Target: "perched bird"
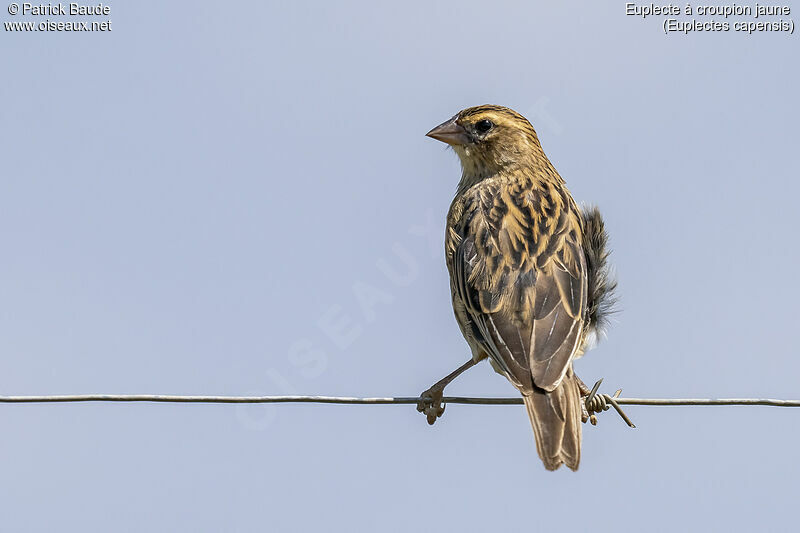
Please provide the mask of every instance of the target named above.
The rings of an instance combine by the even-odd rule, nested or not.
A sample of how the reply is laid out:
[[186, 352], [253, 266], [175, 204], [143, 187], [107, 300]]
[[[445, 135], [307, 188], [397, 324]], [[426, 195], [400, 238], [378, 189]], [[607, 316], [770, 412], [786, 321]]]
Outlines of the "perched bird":
[[511, 109], [493, 105], [467, 108], [426, 134], [451, 146], [459, 157], [463, 172], [447, 217], [445, 247], [455, 317], [472, 351], [472, 359], [421, 395], [418, 407], [432, 425], [445, 409], [441, 404], [444, 387], [459, 374], [487, 357], [495, 370], [506, 377], [522, 394], [534, 432], [538, 453], [548, 471], [557, 469], [562, 463], [575, 471], [579, 466], [581, 447], [581, 424], [589, 417], [582, 400], [590, 391], [575, 374], [571, 363], [593, 345], [608, 318], [615, 284], [608, 272], [607, 235], [598, 209], [579, 210], [562, 179], [545, 154], [534, 129], [524, 117]]

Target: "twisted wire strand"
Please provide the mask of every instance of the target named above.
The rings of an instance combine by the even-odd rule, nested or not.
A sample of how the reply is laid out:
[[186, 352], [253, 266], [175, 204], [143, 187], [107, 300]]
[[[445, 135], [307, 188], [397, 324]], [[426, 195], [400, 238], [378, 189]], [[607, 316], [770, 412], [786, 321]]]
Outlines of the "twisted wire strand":
[[[360, 397], [304, 396], [231, 396], [132, 394], [84, 394], [78, 395], [4, 396], [0, 396], [0, 403], [65, 403], [88, 402], [143, 402], [166, 403], [246, 404], [283, 403], [299, 403], [380, 405], [393, 404], [418, 405], [420, 397]], [[620, 398], [621, 388], [612, 395], [597, 393], [603, 379], [599, 379], [584, 400], [586, 416], [593, 426], [597, 424], [596, 414], [606, 411], [612, 406], [629, 427], [635, 428], [635, 425], [619, 405], [662, 406], [725, 406], [736, 405], [788, 407], [800, 407], [800, 400], [741, 398], [719, 399], [690, 399]], [[523, 398], [496, 398], [448, 396], [442, 398], [442, 408], [448, 403], [474, 405], [523, 405]]]
[[[300, 403], [379, 405], [388, 404], [417, 404], [419, 397], [345, 397], [323, 396], [233, 396], [198, 395], [123, 394], [82, 394], [78, 395], [30, 395], [0, 396], [0, 403], [59, 403], [82, 402], [145, 402], [168, 403]], [[606, 405], [610, 404], [609, 397], [619, 405], [658, 406], [753, 406], [800, 407], [800, 400], [749, 398], [724, 398], [720, 399], [688, 398], [628, 398], [597, 394], [595, 396], [604, 398]], [[474, 405], [523, 405], [522, 397], [509, 398], [445, 396], [442, 403]]]

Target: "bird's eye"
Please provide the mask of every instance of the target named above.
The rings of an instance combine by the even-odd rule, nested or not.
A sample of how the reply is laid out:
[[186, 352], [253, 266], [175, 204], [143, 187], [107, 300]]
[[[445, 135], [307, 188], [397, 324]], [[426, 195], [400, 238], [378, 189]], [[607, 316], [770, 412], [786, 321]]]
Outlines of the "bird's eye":
[[494, 125], [493, 122], [487, 119], [484, 119], [479, 121], [475, 124], [475, 128], [478, 133], [484, 134], [491, 130]]

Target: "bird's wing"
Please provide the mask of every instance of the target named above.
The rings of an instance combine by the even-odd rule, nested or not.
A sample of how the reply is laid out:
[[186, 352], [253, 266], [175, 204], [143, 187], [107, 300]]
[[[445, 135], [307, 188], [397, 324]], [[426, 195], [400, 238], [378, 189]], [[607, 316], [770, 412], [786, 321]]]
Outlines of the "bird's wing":
[[476, 341], [517, 387], [524, 391], [536, 386], [549, 391], [557, 387], [567, 370], [581, 338], [584, 326], [587, 295], [586, 259], [580, 241], [580, 223], [572, 209], [574, 205], [567, 193], [554, 188], [536, 192], [506, 185], [479, 192], [466, 203], [458, 243], [452, 256], [453, 295], [461, 300], [477, 332]]

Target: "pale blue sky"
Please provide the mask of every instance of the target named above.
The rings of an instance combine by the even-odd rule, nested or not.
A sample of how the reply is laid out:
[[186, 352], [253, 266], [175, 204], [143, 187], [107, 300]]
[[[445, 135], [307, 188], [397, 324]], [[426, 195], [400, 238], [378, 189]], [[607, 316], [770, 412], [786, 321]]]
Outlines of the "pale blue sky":
[[[663, 35], [659, 20], [624, 16], [624, 2], [416, 2], [388, 5], [365, 2], [137, 2], [112, 2], [111, 33], [0, 33], [0, 161], [0, 394], [91, 393], [416, 395], [466, 359], [470, 354], [453, 319], [442, 249], [444, 217], [459, 177], [456, 156], [423, 134], [465, 106], [487, 103], [505, 104], [527, 115], [577, 200], [599, 204], [608, 222], [620, 284], [621, 311], [607, 341], [580, 361], [576, 369], [587, 383], [604, 376], [607, 393], [619, 386], [630, 396], [799, 397], [797, 240], [799, 39], [786, 33]], [[793, 530], [796, 520], [800, 411], [774, 408], [628, 408], [639, 429], [630, 430], [613, 414], [602, 415], [599, 427], [586, 427], [580, 472], [543, 470], [523, 407], [452, 406], [432, 429], [412, 407], [59, 404], [0, 406], [0, 530], [12, 532], [191, 531], [650, 531]], [[451, 386], [451, 394], [512, 395], [515, 389], [483, 364]]]

